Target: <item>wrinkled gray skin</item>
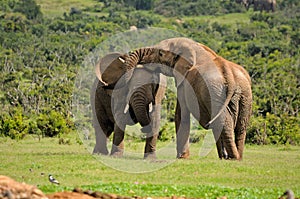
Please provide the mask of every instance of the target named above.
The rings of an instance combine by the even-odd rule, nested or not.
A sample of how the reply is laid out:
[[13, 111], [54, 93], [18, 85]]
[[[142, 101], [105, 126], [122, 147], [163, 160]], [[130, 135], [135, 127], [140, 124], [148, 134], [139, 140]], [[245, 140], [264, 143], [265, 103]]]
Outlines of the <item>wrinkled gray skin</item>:
[[237, 3], [239, 3], [243, 4], [246, 7], [247, 11], [252, 4], [254, 7], [254, 11], [262, 11], [264, 10], [268, 12], [269, 11], [270, 11], [274, 12], [276, 7], [276, 0], [236, 0]]
[[[124, 60], [124, 56], [118, 53], [112, 53], [101, 59], [97, 67], [96, 72], [98, 77], [95, 81], [95, 85], [91, 93], [91, 104], [93, 108], [93, 122], [96, 138], [96, 144], [93, 153], [106, 155], [109, 153], [107, 147], [107, 139], [114, 131], [113, 138], [113, 145], [110, 154], [114, 156], [122, 156], [124, 149], [124, 133], [126, 125], [133, 125], [139, 122], [143, 128], [142, 127], [142, 132], [146, 133], [146, 143], [144, 151], [144, 158], [155, 158], [156, 144], [159, 129], [160, 119], [160, 113], [161, 101], [164, 95], [165, 89], [163, 85], [166, 80], [166, 77], [143, 69], [137, 69], [134, 73], [131, 80], [125, 85], [120, 76], [124, 75], [124, 63], [120, 60]], [[161, 82], [161, 87], [157, 84]], [[120, 81], [117, 85], [116, 83], [120, 79]]]
[[[176, 129], [177, 153], [177, 158], [189, 158], [189, 151], [190, 113], [195, 117], [204, 128], [212, 129], [215, 137], [219, 158], [241, 160], [243, 154], [244, 144], [246, 136], [246, 126], [249, 120], [251, 114], [252, 102], [251, 81], [249, 76], [244, 68], [219, 56], [209, 48], [203, 45], [186, 38], [173, 38], [161, 41], [157, 46], [149, 48], [143, 48], [132, 52], [126, 59], [126, 67], [128, 71], [126, 79], [130, 80], [132, 72], [137, 64], [145, 64], [146, 67], [154, 71], [159, 71], [166, 75], [175, 77], [177, 90], [177, 104], [175, 117]], [[161, 64], [160, 66], [146, 65], [148, 63], [157, 63]]]

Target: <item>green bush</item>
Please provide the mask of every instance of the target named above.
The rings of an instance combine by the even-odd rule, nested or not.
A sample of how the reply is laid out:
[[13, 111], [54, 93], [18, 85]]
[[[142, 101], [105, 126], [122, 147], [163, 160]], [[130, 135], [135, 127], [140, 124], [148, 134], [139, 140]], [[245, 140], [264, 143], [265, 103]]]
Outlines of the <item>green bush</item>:
[[59, 113], [55, 111], [51, 110], [49, 114], [40, 114], [37, 119], [37, 126], [40, 131], [41, 131], [42, 135], [48, 137], [52, 137], [56, 136], [60, 134], [64, 134], [70, 132], [70, 129], [67, 123], [65, 118]]
[[21, 139], [25, 137], [25, 136], [28, 132], [29, 123], [28, 118], [25, 117], [23, 111], [21, 107], [16, 107], [18, 108], [13, 108], [9, 114], [6, 114], [0, 115], [0, 135], [5, 136], [7, 136], [13, 139]]
[[248, 129], [247, 140], [245, 140], [249, 143], [256, 144], [288, 144], [295, 145], [300, 144], [300, 119], [296, 117], [289, 116], [285, 114], [278, 116], [273, 114], [267, 113], [265, 117], [261, 116], [257, 117], [251, 119], [250, 125]]
[[19, 0], [16, 4], [13, 11], [22, 13], [28, 18], [26, 19], [33, 20], [41, 20], [42, 18], [42, 13], [39, 5], [36, 4], [35, 0]]

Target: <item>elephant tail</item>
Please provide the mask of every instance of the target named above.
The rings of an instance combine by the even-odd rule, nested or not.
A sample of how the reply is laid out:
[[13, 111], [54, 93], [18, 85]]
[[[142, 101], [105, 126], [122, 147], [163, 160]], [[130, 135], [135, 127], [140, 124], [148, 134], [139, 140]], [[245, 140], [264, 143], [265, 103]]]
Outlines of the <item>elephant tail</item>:
[[234, 76], [232, 70], [232, 65], [230, 64], [231, 63], [227, 64], [229, 61], [226, 60], [219, 56], [214, 60], [217, 66], [221, 69], [225, 79], [227, 86], [227, 91], [226, 98], [222, 107], [218, 113], [204, 126], [207, 128], [225, 111], [229, 104], [234, 94], [236, 89], [236, 85], [234, 80]]

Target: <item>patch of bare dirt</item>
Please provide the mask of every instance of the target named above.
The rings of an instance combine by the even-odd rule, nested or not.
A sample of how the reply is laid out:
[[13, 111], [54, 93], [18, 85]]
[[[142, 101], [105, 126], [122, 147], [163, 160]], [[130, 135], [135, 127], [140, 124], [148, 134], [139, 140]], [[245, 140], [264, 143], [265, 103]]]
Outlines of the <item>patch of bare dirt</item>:
[[48, 197], [40, 190], [36, 187], [31, 185], [28, 185], [24, 183], [21, 183], [17, 182], [10, 178], [6, 176], [1, 176], [0, 174], [0, 199], [47, 199]]

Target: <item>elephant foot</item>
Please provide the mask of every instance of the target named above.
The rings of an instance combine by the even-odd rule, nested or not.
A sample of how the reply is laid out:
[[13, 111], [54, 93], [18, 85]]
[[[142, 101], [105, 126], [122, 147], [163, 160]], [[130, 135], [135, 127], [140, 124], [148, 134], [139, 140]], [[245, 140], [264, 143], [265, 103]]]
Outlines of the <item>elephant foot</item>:
[[146, 125], [148, 126], [145, 126], [141, 128], [141, 132], [146, 133], [147, 133], [147, 134], [152, 132], [152, 126], [150, 125]]
[[102, 149], [94, 148], [93, 153], [94, 154], [107, 155], [109, 154], [107, 153], [109, 153], [107, 149], [105, 150], [106, 149]]
[[117, 151], [119, 152], [114, 152], [109, 155], [112, 157], [119, 158], [123, 157], [123, 151]]
[[222, 155], [224, 159], [229, 159], [228, 153], [227, 152], [225, 148], [223, 146], [222, 151]]
[[227, 158], [224, 157], [225, 160], [231, 160], [235, 161], [235, 160], [239, 161], [243, 159], [238, 155], [234, 156], [229, 156], [228, 154]]
[[190, 155], [189, 151], [186, 152], [177, 154], [177, 158], [180, 159], [188, 159]]
[[150, 153], [145, 153], [144, 155], [144, 159], [152, 160], [156, 159], [156, 153], [154, 152], [148, 152]]

